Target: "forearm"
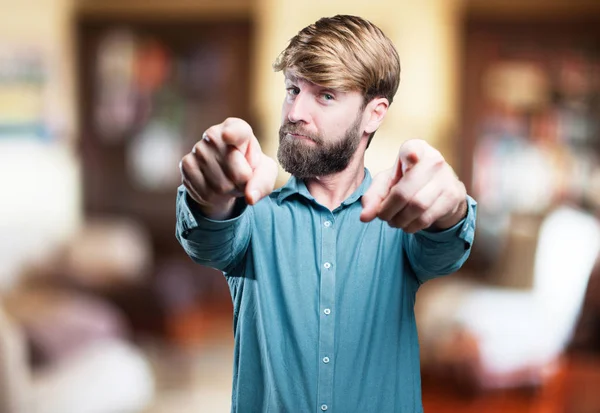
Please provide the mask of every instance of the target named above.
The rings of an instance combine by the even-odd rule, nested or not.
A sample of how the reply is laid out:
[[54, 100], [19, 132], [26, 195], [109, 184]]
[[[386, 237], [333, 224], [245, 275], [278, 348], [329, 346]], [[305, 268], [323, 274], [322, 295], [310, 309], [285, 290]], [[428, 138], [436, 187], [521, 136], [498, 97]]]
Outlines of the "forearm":
[[429, 279], [455, 272], [460, 268], [469, 256], [474, 237], [476, 218], [476, 202], [468, 197], [466, 203], [467, 209], [466, 216], [450, 228], [422, 230], [414, 234], [405, 233], [404, 247], [410, 264], [420, 281], [423, 282]]
[[195, 261], [203, 265], [218, 269], [226, 272], [241, 259], [245, 253], [250, 237], [250, 211], [246, 211], [246, 205], [242, 201], [234, 204], [231, 210], [230, 219], [224, 220], [216, 220], [202, 215], [201, 211], [196, 209], [197, 205], [191, 204], [184, 188], [180, 186], [177, 196], [177, 214], [176, 237], [188, 255]]

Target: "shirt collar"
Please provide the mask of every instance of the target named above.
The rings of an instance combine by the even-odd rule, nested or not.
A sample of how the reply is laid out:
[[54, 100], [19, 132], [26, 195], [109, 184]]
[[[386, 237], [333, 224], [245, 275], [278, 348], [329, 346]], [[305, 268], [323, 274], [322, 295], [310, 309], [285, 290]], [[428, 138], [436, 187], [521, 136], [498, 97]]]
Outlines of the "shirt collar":
[[[302, 196], [311, 201], [317, 202], [308, 190], [303, 180], [299, 179], [294, 176], [291, 176], [287, 183], [281, 188], [277, 200], [279, 204], [280, 204], [289, 197], [296, 194]], [[364, 169], [365, 175], [361, 184], [346, 200], [342, 202], [341, 206], [347, 206], [357, 201], [366, 192], [370, 185], [372, 180], [370, 173], [367, 168]]]

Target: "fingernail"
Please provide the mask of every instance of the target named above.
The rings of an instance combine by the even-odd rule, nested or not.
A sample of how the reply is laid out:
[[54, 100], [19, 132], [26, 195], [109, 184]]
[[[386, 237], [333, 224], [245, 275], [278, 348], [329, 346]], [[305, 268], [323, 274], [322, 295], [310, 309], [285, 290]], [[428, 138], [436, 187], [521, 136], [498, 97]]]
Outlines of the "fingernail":
[[250, 193], [250, 195], [251, 203], [253, 204], [257, 202], [259, 200], [260, 196], [260, 195], [259, 191], [255, 190]]

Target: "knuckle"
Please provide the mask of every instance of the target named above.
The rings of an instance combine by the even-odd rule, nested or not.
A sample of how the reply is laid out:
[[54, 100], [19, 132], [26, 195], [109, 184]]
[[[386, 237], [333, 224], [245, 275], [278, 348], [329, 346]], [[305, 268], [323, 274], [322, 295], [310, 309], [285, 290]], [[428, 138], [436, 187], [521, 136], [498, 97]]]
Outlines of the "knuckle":
[[461, 200], [465, 198], [467, 193], [466, 188], [463, 182], [459, 181], [458, 182], [457, 193], [457, 197]]
[[455, 190], [457, 191], [454, 191], [450, 194], [446, 196], [447, 203], [448, 202], [452, 204], [456, 204], [463, 200], [464, 198], [459, 190]]
[[412, 147], [416, 147], [424, 145], [430, 145], [424, 139], [414, 138], [410, 139], [408, 139], [405, 141], [405, 145], [408, 145]]
[[236, 135], [252, 136], [253, 132], [251, 126], [245, 121], [239, 118], [229, 117], [222, 123], [221, 134], [224, 138], [234, 138], [239, 137]]
[[437, 150], [434, 149], [431, 157], [433, 166], [439, 168], [443, 167], [447, 164], [445, 159], [441, 153]]
[[402, 229], [406, 227], [407, 223], [405, 221], [403, 217], [399, 217], [398, 219], [394, 220], [393, 224], [394, 228]]
[[404, 231], [408, 233], [413, 234], [425, 228], [427, 228], [426, 227], [415, 225], [411, 225]]
[[221, 136], [222, 140], [225, 144], [229, 144], [230, 142], [235, 136], [232, 132], [230, 128], [224, 127], [221, 132]]
[[236, 136], [236, 132], [234, 127], [232, 127], [232, 124], [224, 124], [222, 129], [221, 131], [221, 135], [227, 143], [227, 139], [235, 138]]
[[205, 164], [207, 159], [207, 154], [205, 149], [204, 148], [205, 145], [196, 144], [195, 150], [193, 153], [197, 161], [203, 164]]
[[220, 135], [219, 131], [220, 129], [218, 125], [214, 125], [210, 127], [204, 132], [212, 139], [217, 139]]
[[425, 212], [418, 218], [417, 218], [416, 222], [420, 228], [426, 228], [432, 225], [433, 223], [433, 217], [430, 213], [426, 212]]
[[432, 147], [431, 146], [432, 155], [437, 159], [442, 160], [440, 161], [445, 161], [445, 159], [441, 152], [439, 150]]
[[395, 220], [391, 220], [387, 221], [388, 225], [393, 228], [397, 228], [396, 229], [400, 228], [399, 222], [398, 222]]
[[402, 229], [406, 233], [412, 234], [415, 233], [418, 229], [414, 223], [409, 225]]
[[266, 162], [266, 168], [268, 169], [271, 176], [276, 177], [278, 173], [278, 167], [279, 169], [277, 162], [273, 159], [267, 156], [263, 156], [261, 162]]
[[424, 213], [428, 208], [426, 201], [420, 198], [413, 198], [410, 202], [410, 204], [411, 208], [417, 211], [417, 212]]
[[444, 191], [440, 196], [445, 203], [450, 204], [454, 204], [458, 202], [461, 198], [459, 194], [460, 194], [460, 192], [456, 190], [451, 190], [453, 191]]
[[223, 121], [222, 126], [225, 128], [230, 127], [241, 121], [241, 119], [234, 117], [228, 117]]
[[191, 155], [195, 155], [197, 157], [199, 153], [203, 152], [202, 151], [202, 146], [204, 146], [199, 143], [201, 142], [196, 142], [196, 143], [192, 149]]
[[248, 170], [238, 170], [237, 172], [236, 181], [240, 184], [244, 184], [248, 182], [252, 177], [252, 172]]
[[217, 188], [216, 188], [219, 194], [223, 195], [227, 194], [235, 189], [233, 185], [229, 182], [226, 182], [222, 181], [217, 184]]
[[236, 172], [229, 174], [229, 176], [232, 182], [232, 187], [237, 188], [242, 187], [247, 184], [251, 177], [247, 172]]
[[188, 154], [183, 157], [181, 161], [181, 170], [182, 174], [187, 175], [194, 169], [195, 165], [195, 163], [193, 159], [190, 154]]
[[201, 151], [202, 149], [201, 141], [195, 143], [192, 149], [191, 154], [194, 155]]
[[390, 191], [392, 196], [398, 200], [402, 202], [404, 202], [408, 201], [410, 197], [409, 196], [406, 190], [403, 186], [399, 185], [395, 185]]

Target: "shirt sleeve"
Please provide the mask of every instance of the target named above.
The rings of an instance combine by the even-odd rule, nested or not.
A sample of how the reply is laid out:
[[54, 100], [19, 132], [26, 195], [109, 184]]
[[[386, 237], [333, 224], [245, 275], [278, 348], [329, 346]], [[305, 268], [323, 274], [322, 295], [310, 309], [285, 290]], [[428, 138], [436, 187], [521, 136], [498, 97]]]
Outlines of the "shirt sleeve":
[[422, 230], [414, 234], [404, 234], [404, 247], [408, 260], [420, 283], [439, 276], [450, 274], [460, 269], [463, 264], [469, 256], [474, 239], [476, 223], [477, 203], [473, 198], [467, 195], [467, 216], [453, 227], [437, 232]]
[[202, 215], [200, 211], [190, 200], [183, 185], [178, 188], [176, 204], [177, 221], [176, 226], [176, 238], [190, 258], [201, 265], [217, 269], [225, 273], [229, 272], [241, 262], [248, 248], [251, 236], [252, 209], [242, 200], [236, 207], [236, 212], [233, 218], [221, 221], [210, 219]]

